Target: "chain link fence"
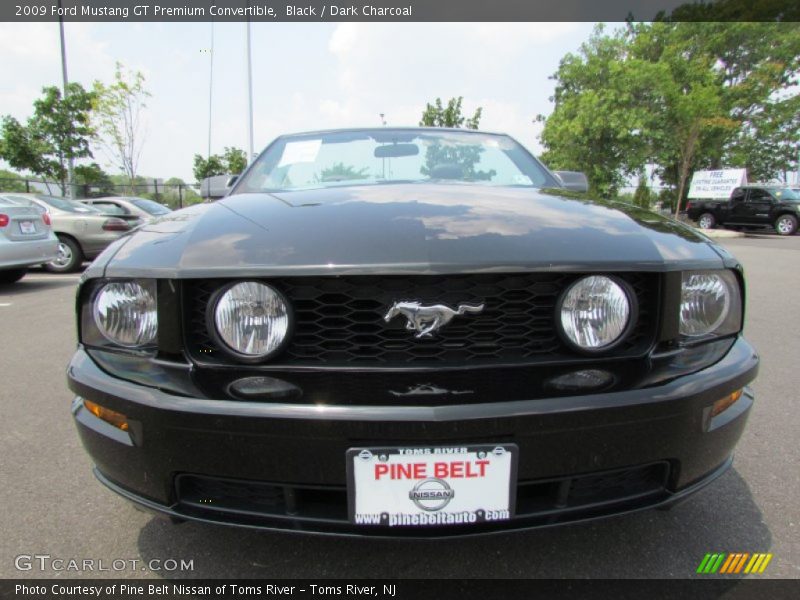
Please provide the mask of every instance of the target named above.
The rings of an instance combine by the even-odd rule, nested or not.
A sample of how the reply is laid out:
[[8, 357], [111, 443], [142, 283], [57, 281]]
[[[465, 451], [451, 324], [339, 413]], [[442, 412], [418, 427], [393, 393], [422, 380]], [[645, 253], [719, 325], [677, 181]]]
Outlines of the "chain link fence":
[[[165, 183], [161, 180], [154, 179], [141, 181], [133, 184], [72, 184], [72, 195], [74, 199], [96, 198], [112, 196], [132, 196], [150, 199], [176, 209], [203, 201], [200, 192], [200, 184], [172, 183]], [[21, 178], [0, 177], [0, 193], [35, 193], [61, 197], [68, 196], [58, 182]]]
[[[206, 195], [213, 186], [207, 183], [202, 188], [200, 183], [191, 184], [183, 183], [166, 183], [162, 180], [153, 179], [131, 184], [106, 184], [102, 185], [80, 184], [73, 184], [73, 198], [78, 199], [114, 196], [134, 196], [150, 199], [176, 209], [201, 202], [205, 200], [201, 193]], [[38, 193], [61, 197], [65, 196], [59, 183], [33, 179], [0, 177], [0, 192], [11, 192]], [[666, 216], [673, 216], [674, 194], [670, 188], [650, 186], [651, 198], [650, 209]], [[631, 187], [623, 190], [616, 199], [623, 202], [632, 203], [635, 188]], [[205, 182], [220, 180], [219, 185], [230, 176], [212, 177]]]

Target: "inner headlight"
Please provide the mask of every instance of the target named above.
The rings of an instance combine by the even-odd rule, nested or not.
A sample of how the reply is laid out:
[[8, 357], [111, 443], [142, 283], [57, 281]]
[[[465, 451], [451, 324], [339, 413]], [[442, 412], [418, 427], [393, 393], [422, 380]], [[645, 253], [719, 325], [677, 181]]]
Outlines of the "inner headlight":
[[682, 297], [680, 311], [680, 333], [685, 336], [696, 337], [712, 334], [723, 335], [738, 332], [741, 326], [741, 300], [738, 282], [734, 274], [730, 271], [683, 272], [682, 283]]
[[288, 336], [290, 324], [289, 308], [281, 293], [270, 286], [259, 282], [247, 281], [232, 285], [220, 295], [213, 308], [213, 327], [224, 346], [241, 360], [250, 361], [261, 361], [282, 347]]
[[122, 281], [109, 283], [103, 286], [96, 295], [93, 304], [93, 317], [98, 330], [108, 340], [114, 344], [129, 348], [138, 348], [152, 344], [156, 339], [158, 327], [155, 286], [152, 282]]
[[560, 303], [559, 314], [560, 327], [566, 339], [574, 346], [585, 351], [601, 351], [610, 348], [623, 338], [631, 323], [633, 310], [631, 296], [616, 280], [606, 276], [594, 275], [582, 278], [571, 285], [564, 294]]

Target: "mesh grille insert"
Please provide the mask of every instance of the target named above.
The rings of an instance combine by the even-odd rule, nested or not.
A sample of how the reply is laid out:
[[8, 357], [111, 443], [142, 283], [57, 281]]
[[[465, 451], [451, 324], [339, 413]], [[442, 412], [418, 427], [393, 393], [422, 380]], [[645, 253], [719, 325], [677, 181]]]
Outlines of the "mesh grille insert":
[[[280, 289], [291, 302], [295, 317], [295, 332], [285, 351], [269, 364], [318, 365], [431, 366], [470, 363], [507, 364], [536, 362], [540, 360], [577, 357], [558, 337], [554, 324], [555, 305], [561, 292], [582, 274], [534, 273], [425, 276], [377, 276], [303, 277], [264, 281]], [[190, 280], [184, 282], [187, 345], [191, 356], [201, 362], [226, 364], [232, 361], [218, 347], [207, 331], [205, 315], [207, 304], [214, 291], [224, 284], [225, 280]], [[393, 301], [412, 300], [428, 304], [444, 304], [454, 308], [463, 303], [486, 305], [482, 313], [457, 316], [433, 337], [418, 339], [405, 328], [406, 319], [399, 315], [386, 324], [383, 318]], [[639, 319], [630, 336], [610, 354], [616, 357], [640, 356], [648, 349], [655, 335], [658, 278], [656, 274], [631, 273], [618, 275], [630, 284], [639, 301]]]

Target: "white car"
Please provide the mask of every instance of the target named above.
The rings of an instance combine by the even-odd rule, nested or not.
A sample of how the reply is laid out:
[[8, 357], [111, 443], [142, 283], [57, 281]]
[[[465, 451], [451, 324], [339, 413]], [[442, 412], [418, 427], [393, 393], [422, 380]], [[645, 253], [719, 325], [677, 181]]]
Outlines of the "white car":
[[147, 222], [171, 212], [170, 208], [155, 201], [143, 198], [133, 197], [114, 196], [90, 199], [84, 199], [80, 201], [101, 211], [103, 214], [118, 216], [123, 218], [131, 215], [140, 217], [143, 221]]
[[14, 283], [23, 277], [30, 266], [50, 262], [57, 256], [59, 241], [53, 232], [48, 214], [32, 206], [23, 206], [0, 195], [0, 284]]

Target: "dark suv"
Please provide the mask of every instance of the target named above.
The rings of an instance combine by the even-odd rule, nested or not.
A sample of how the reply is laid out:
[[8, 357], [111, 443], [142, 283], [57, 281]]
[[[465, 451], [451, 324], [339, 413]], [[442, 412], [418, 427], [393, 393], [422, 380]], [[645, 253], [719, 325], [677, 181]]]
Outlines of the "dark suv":
[[797, 231], [800, 208], [800, 192], [786, 187], [758, 185], [737, 187], [732, 193], [730, 199], [725, 201], [713, 200], [690, 201], [687, 205], [687, 216], [704, 229], [711, 229], [717, 226], [736, 228], [763, 227], [773, 227], [779, 235], [792, 235]]

